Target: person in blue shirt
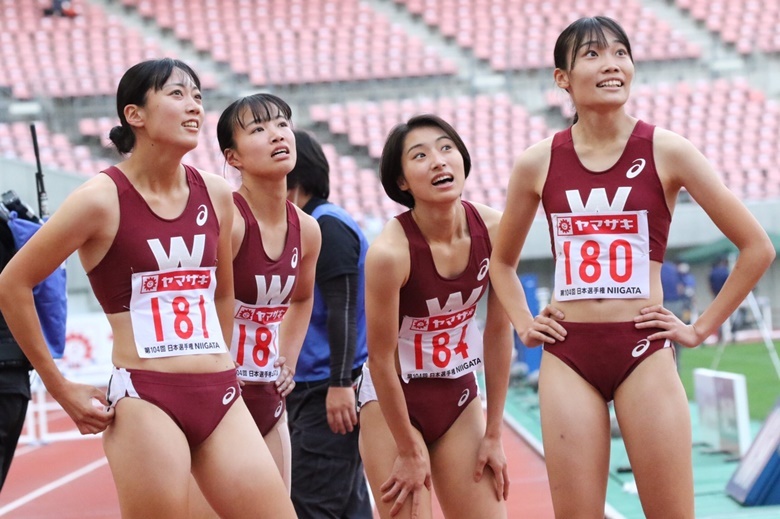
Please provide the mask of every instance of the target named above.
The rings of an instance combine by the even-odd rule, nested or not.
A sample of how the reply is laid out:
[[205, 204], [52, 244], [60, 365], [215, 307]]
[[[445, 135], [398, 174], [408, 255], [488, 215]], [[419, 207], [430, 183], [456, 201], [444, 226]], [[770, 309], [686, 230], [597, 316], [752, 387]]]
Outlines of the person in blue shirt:
[[292, 448], [292, 479], [291, 498], [299, 518], [371, 519], [373, 515], [358, 446], [358, 424], [354, 389], [367, 355], [364, 303], [364, 263], [368, 242], [355, 220], [342, 208], [329, 202], [329, 164], [319, 143], [307, 132], [295, 130], [298, 159], [295, 168], [287, 175], [288, 199], [318, 220], [322, 235], [322, 247], [316, 268], [314, 306], [308, 330], [297, 362], [295, 378], [296, 386], [287, 398], [288, 414]]
[[[678, 267], [676, 263], [667, 260], [662, 263], [661, 270], [661, 281], [663, 292], [663, 306], [684, 322], [686, 322], [684, 317], [686, 305], [685, 290], [685, 286]], [[682, 348], [677, 342], [674, 342], [675, 354], [675, 360], [679, 370], [679, 361]]]
[[[728, 261], [726, 257], [718, 259], [713, 265], [709, 277], [709, 285], [713, 297], [717, 296], [723, 287], [730, 272]], [[719, 327], [717, 331], [717, 338], [719, 344], [728, 336], [729, 339], [733, 338], [731, 324], [731, 317]]]

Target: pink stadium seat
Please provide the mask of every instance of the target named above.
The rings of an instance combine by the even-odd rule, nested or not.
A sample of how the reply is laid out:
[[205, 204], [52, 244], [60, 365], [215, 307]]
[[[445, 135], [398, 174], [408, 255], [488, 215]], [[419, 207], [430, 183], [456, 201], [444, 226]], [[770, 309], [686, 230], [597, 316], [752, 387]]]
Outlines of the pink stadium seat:
[[716, 2], [710, 2], [706, 0], [676, 0], [675, 4], [681, 9], [689, 12], [693, 18], [706, 24], [708, 29], [718, 34], [724, 41], [733, 45], [740, 54], [745, 55], [758, 51], [775, 53], [780, 52], [780, 38], [771, 39], [771, 36], [778, 34], [776, 29], [780, 20], [780, 8], [777, 2], [763, 2], [736, 0], [724, 0]]

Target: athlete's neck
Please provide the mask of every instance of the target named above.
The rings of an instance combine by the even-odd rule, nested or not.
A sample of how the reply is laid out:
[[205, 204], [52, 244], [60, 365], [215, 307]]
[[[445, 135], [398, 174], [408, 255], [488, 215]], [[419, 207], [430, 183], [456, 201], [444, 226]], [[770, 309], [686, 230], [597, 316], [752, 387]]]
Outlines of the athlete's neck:
[[186, 188], [187, 184], [185, 170], [178, 157], [175, 162], [162, 157], [158, 160], [145, 158], [134, 153], [130, 158], [115, 165], [124, 173], [136, 189], [140, 191], [156, 193], [166, 193], [175, 191], [179, 189]]
[[254, 215], [258, 221], [266, 222], [273, 225], [278, 223], [287, 219], [286, 210], [287, 193], [285, 181], [280, 182], [276, 179], [272, 180], [265, 179], [248, 176], [245, 176], [238, 191], [248, 203]]
[[435, 242], [448, 243], [468, 235], [468, 226], [464, 209], [461, 200], [459, 199], [453, 203], [445, 207], [421, 204], [417, 204], [411, 211], [412, 217], [429, 243]]
[[572, 139], [578, 147], [598, 147], [606, 143], [613, 143], [617, 141], [625, 142], [631, 134], [638, 119], [627, 115], [624, 110], [605, 113], [590, 111], [578, 115], [578, 121], [572, 128]]

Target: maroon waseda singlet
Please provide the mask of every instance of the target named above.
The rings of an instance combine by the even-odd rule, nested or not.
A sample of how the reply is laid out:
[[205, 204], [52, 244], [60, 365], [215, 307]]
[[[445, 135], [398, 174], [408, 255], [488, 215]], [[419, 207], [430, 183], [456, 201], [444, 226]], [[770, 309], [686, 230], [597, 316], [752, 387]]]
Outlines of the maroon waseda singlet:
[[542, 202], [548, 221], [551, 238], [555, 244], [551, 215], [557, 213], [600, 212], [605, 210], [614, 212], [647, 210], [650, 244], [650, 260], [663, 262], [671, 219], [671, 214], [665, 200], [664, 192], [655, 165], [653, 151], [654, 126], [638, 120], [619, 160], [606, 171], [594, 172], [584, 167], [577, 156], [573, 143], [571, 127], [559, 132], [553, 137], [550, 165], [542, 194]]
[[245, 223], [244, 237], [233, 262], [235, 295], [234, 327], [231, 348], [231, 354], [238, 365], [237, 372], [239, 379], [254, 383], [243, 385], [242, 395], [263, 437], [277, 424], [286, 407], [286, 402], [278, 392], [274, 383], [280, 373], [280, 368], [273, 366], [279, 355], [279, 333], [281, 321], [289, 307], [291, 297], [297, 284], [301, 255], [301, 238], [300, 223], [295, 205], [287, 200], [286, 209], [288, 228], [284, 248], [278, 259], [269, 258], [264, 248], [260, 228], [246, 200], [239, 193], [233, 192], [234, 202]]
[[[554, 295], [557, 300], [576, 299], [649, 297], [649, 260], [663, 262], [671, 217], [654, 161], [653, 148], [654, 126], [638, 121], [618, 161], [606, 171], [596, 172], [584, 168], [575, 151], [570, 128], [555, 134], [552, 144], [550, 164], [542, 195], [542, 201], [547, 217], [556, 265]], [[585, 323], [562, 322], [568, 333], [566, 340], [544, 345], [544, 350], [560, 359], [596, 389], [605, 401], [613, 400], [616, 390], [638, 365], [651, 355], [670, 346], [670, 340], [660, 339], [651, 341], [648, 337], [659, 329], [637, 329], [632, 322]], [[632, 243], [639, 235], [642, 239]]]
[[297, 283], [301, 250], [301, 235], [299, 219], [294, 204], [286, 201], [288, 228], [286, 242], [282, 253], [278, 259], [273, 260], [269, 258], [265, 251], [258, 223], [245, 199], [239, 193], [233, 192], [234, 201], [245, 223], [244, 239], [233, 261], [235, 296], [237, 300], [253, 305], [288, 304], [292, 293]]
[[484, 293], [489, 281], [488, 270], [489, 260], [492, 248], [487, 228], [473, 205], [466, 201], [462, 201], [466, 214], [471, 240], [470, 258], [466, 269], [460, 274], [452, 278], [446, 278], [440, 275], [436, 269], [429, 245], [413, 218], [410, 210], [396, 216], [403, 228], [409, 243], [411, 268], [407, 283], [400, 289], [399, 315], [402, 320], [404, 316], [419, 317], [428, 317], [465, 309], [476, 303]]
[[409, 211], [397, 216], [409, 241], [410, 271], [407, 283], [400, 289], [398, 354], [401, 365], [401, 385], [412, 425], [421, 431], [427, 444], [434, 442], [444, 434], [478, 393], [474, 371], [483, 366], [483, 349], [482, 336], [475, 318], [477, 301], [485, 294], [489, 282], [488, 267], [492, 248], [487, 228], [474, 206], [468, 202], [462, 201], [467, 220], [471, 242], [468, 265], [463, 272], [451, 278], [442, 277], [436, 269], [431, 249]]
[[113, 166], [102, 172], [109, 176], [117, 186], [120, 216], [119, 226], [113, 242], [105, 256], [88, 274], [93, 291], [106, 314], [128, 311], [130, 306], [132, 274], [176, 268], [214, 267], [216, 263], [219, 223], [202, 176], [196, 169], [185, 165], [186, 176], [190, 191], [189, 198], [183, 211], [178, 217], [171, 219], [162, 218], [153, 212], [144, 199], [120, 170]]

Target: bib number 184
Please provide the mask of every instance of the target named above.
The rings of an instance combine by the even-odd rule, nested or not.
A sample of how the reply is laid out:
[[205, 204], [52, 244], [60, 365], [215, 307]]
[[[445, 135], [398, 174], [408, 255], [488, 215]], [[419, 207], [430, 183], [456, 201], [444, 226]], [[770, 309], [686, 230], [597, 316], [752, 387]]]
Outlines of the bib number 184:
[[[443, 369], [449, 365], [453, 352], [460, 355], [464, 359], [468, 359], [468, 345], [465, 340], [466, 332], [468, 327], [464, 326], [457, 344], [454, 348], [450, 349], [449, 345], [451, 338], [450, 333], [446, 332], [439, 333], [430, 337], [432, 345], [432, 360], [434, 365], [438, 368]], [[415, 354], [415, 369], [422, 370], [424, 365], [423, 334], [416, 334], [414, 338]]]

